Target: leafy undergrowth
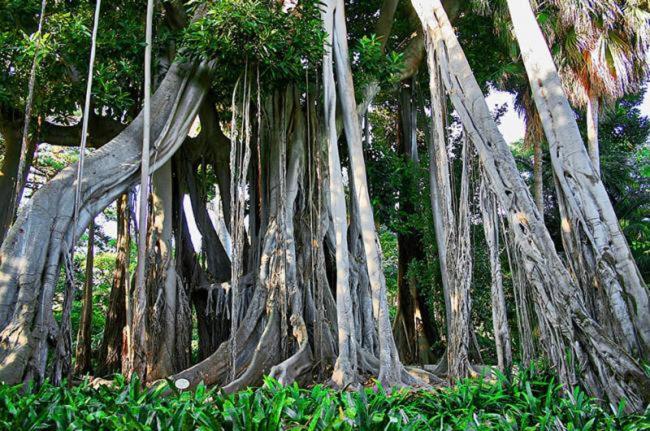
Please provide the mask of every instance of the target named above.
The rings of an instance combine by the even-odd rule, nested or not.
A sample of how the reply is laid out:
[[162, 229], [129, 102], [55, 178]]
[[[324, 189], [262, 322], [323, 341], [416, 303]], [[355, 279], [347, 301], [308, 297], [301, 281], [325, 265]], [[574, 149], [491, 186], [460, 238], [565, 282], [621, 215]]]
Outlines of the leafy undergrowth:
[[225, 396], [201, 386], [195, 391], [178, 392], [174, 389], [171, 395], [162, 395], [168, 388], [147, 390], [136, 381], [127, 384], [119, 375], [113, 386], [93, 388], [86, 383], [72, 388], [56, 387], [46, 384], [39, 389], [21, 393], [21, 387], [0, 386], [0, 428], [11, 430], [51, 429], [70, 430], [78, 429], [135, 430], [274, 430], [278, 429], [309, 430], [357, 429], [372, 430], [534, 430], [541, 429], [576, 430], [650, 430], [650, 409], [643, 414], [625, 415], [622, 407], [603, 409], [578, 390], [566, 397], [553, 377], [529, 370], [521, 373], [511, 382], [502, 377], [490, 382], [480, 379], [468, 380], [452, 388], [426, 391], [398, 391], [388, 394], [381, 389], [368, 389], [358, 392], [337, 392], [320, 385], [302, 390], [295, 385], [284, 388], [270, 378], [262, 388], [243, 391], [233, 395]]

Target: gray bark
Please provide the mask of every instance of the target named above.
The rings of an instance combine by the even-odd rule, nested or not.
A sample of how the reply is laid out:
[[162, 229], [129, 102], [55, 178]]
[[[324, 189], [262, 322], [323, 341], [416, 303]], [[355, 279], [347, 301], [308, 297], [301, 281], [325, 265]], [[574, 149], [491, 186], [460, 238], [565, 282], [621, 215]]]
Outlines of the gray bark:
[[341, 99], [344, 126], [349, 153], [351, 171], [354, 184], [355, 198], [358, 202], [362, 236], [366, 258], [368, 273], [373, 294], [373, 301], [378, 323], [380, 351], [379, 355], [380, 365], [379, 380], [388, 387], [402, 383], [403, 367], [401, 363], [393, 337], [388, 310], [385, 281], [381, 265], [381, 259], [367, 183], [365, 165], [362, 148], [361, 130], [355, 97], [347, 43], [347, 34], [343, 0], [338, 0], [334, 14], [334, 30], [333, 45], [336, 62], [338, 92]]
[[562, 89], [562, 85], [550, 52], [528, 1], [508, 0], [509, 9], [535, 101], [549, 145], [552, 168], [555, 175], [559, 205], [562, 218], [562, 236], [570, 267], [583, 291], [588, 303], [593, 302], [591, 313], [611, 338], [620, 340], [630, 354], [647, 359], [650, 354], [650, 300], [648, 290], [641, 276], [619, 224], [597, 169], [590, 161], [579, 132], [574, 114]]
[[600, 164], [599, 139], [599, 101], [597, 96], [590, 94], [587, 103], [587, 128], [588, 150], [592, 165], [597, 174], [601, 175]]
[[469, 377], [472, 373], [472, 369], [469, 359], [471, 319], [471, 306], [470, 289], [472, 281], [472, 260], [470, 230], [470, 212], [469, 208], [471, 167], [469, 141], [464, 139], [462, 154], [462, 171], [459, 197], [456, 218], [446, 222], [455, 223], [456, 227], [455, 232], [456, 236], [453, 240], [453, 246], [447, 242], [448, 262], [451, 279], [450, 284], [450, 326], [448, 330], [449, 335], [447, 348], [448, 366], [448, 378], [453, 381]]
[[534, 185], [533, 188], [533, 194], [536, 205], [542, 219], [544, 219], [544, 210], [543, 173], [543, 159], [542, 142], [538, 138], [534, 143], [533, 178]]
[[[65, 241], [81, 234], [91, 219], [137, 181], [140, 156], [143, 118], [140, 114], [122, 133], [86, 159], [86, 175], [82, 182], [81, 202], [79, 224], [75, 227], [71, 225], [74, 196], [75, 165], [66, 168], [37, 192], [23, 209], [0, 249], [0, 272], [3, 276], [0, 286], [0, 379], [8, 383], [18, 383], [23, 379], [30, 363], [39, 364], [30, 375], [44, 375], [44, 362], [39, 360], [46, 351], [46, 340], [52, 319], [52, 299], [61, 261], [61, 255]], [[206, 91], [206, 66], [191, 70], [180, 65], [173, 65], [152, 100], [152, 136], [156, 137], [154, 170], [164, 163], [183, 142]]]
[[528, 190], [516, 167], [514, 158], [496, 126], [483, 96], [439, 0], [411, 0], [422, 22], [425, 33], [427, 51], [434, 54], [446, 89], [467, 132], [478, 152], [490, 189], [499, 199], [499, 204], [506, 214], [515, 236], [515, 247], [521, 253], [524, 273], [533, 289], [540, 325], [546, 333], [545, 341], [546, 351], [562, 382], [569, 389], [581, 383], [592, 396], [606, 397], [616, 405], [622, 398], [627, 400], [628, 410], [641, 409], [649, 395], [650, 381], [636, 361], [614, 342], [602, 335], [602, 329], [589, 315], [582, 295], [556, 253], [553, 243]]
[[486, 242], [488, 246], [491, 274], [491, 297], [493, 328], [499, 369], [508, 375], [512, 366], [512, 353], [509, 328], [507, 316], [500, 258], [498, 213], [495, 197], [488, 190], [485, 182], [481, 180], [480, 189], [480, 205]]
[[189, 317], [189, 303], [184, 287], [177, 274], [172, 247], [172, 216], [173, 204], [171, 159], [169, 160], [152, 176], [152, 206], [148, 248], [149, 262], [146, 278], [146, 284], [148, 308], [146, 312], [147, 323], [146, 328], [146, 371], [147, 381], [166, 377], [189, 366], [189, 354], [190, 342], [189, 335], [186, 331]]
[[323, 65], [323, 80], [325, 104], [324, 109], [328, 151], [328, 155], [330, 208], [335, 236], [337, 318], [338, 326], [338, 345], [339, 351], [332, 377], [334, 384], [342, 388], [346, 386], [357, 382], [357, 340], [355, 336], [355, 328], [349, 280], [349, 253], [347, 237], [347, 218], [340, 160], [338, 150], [338, 139], [336, 129], [336, 89], [334, 79], [332, 46], [334, 45], [336, 20], [335, 15], [339, 3], [335, 0], [329, 0], [322, 14], [324, 28], [328, 35]]
[[135, 373], [142, 379], [146, 380], [147, 363], [146, 358], [146, 321], [147, 299], [145, 283], [147, 251], [147, 222], [149, 207], [150, 155], [149, 157], [151, 128], [151, 93], [152, 89], [151, 78], [151, 66], [154, 0], [148, 0], [147, 7], [145, 32], [144, 81], [143, 130], [143, 141], [141, 155], [141, 163], [138, 217], [138, 253], [134, 292], [131, 310], [131, 340], [129, 346], [129, 368], [128, 377]]

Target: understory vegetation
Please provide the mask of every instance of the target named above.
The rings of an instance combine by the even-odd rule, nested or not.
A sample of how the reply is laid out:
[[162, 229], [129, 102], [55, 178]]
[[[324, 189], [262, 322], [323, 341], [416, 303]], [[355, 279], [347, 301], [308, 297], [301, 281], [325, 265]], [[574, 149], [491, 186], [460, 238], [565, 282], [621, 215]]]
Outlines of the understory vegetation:
[[75, 387], [44, 385], [37, 389], [29, 388], [24, 393], [20, 387], [0, 386], [0, 429], [15, 430], [55, 429], [60, 430], [102, 429], [115, 431], [130, 430], [279, 430], [334, 430], [338, 429], [389, 430], [617, 430], [637, 431], [650, 429], [650, 409], [638, 414], [629, 415], [623, 414], [623, 405], [603, 407], [578, 389], [566, 394], [550, 372], [531, 368], [519, 372], [511, 381], [499, 373], [495, 378], [466, 379], [454, 386], [433, 390], [402, 389], [388, 393], [381, 386], [354, 391], [336, 391], [319, 384], [303, 390], [296, 384], [285, 386], [270, 378], [265, 379], [264, 386], [245, 390], [232, 395], [224, 395], [217, 390], [200, 385], [193, 391], [179, 391], [168, 383], [149, 390], [136, 378], [128, 382], [119, 375], [112, 384], [94, 387], [86, 381]]

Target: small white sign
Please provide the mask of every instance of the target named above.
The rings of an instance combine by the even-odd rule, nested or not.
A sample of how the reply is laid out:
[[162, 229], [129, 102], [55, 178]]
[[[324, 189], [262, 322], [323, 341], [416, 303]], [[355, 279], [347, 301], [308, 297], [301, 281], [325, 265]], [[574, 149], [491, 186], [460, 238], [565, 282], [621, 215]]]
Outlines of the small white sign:
[[186, 389], [190, 386], [190, 382], [186, 379], [185, 379], [182, 378], [175, 381], [175, 387], [180, 390], [182, 390]]

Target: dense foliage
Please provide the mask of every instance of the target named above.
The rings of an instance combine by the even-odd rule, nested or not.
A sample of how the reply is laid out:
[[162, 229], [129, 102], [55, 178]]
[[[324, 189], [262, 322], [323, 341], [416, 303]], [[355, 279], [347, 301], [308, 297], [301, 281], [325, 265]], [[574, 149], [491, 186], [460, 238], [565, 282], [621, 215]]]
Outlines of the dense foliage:
[[389, 393], [367, 389], [357, 392], [337, 392], [320, 385], [304, 390], [295, 385], [284, 387], [269, 378], [263, 388], [245, 390], [233, 395], [222, 395], [216, 390], [209, 390], [202, 386], [193, 392], [180, 392], [165, 385], [153, 390], [146, 390], [136, 379], [129, 383], [119, 376], [113, 386], [91, 387], [87, 382], [71, 388], [46, 385], [37, 390], [30, 389], [24, 395], [20, 387], [0, 386], [0, 429], [55, 429], [64, 430], [81, 429], [144, 430], [172, 429], [181, 430], [203, 429], [264, 430], [291, 429], [325, 430], [342, 429], [386, 430], [465, 429], [521, 430], [526, 429], [609, 430], [650, 430], [650, 409], [643, 414], [625, 416], [621, 408], [602, 409], [580, 390], [563, 397], [561, 388], [549, 373], [532, 368], [522, 372], [511, 382], [501, 375], [491, 381], [481, 379], [467, 380], [452, 388], [415, 391], [402, 390]]
[[300, 2], [299, 6], [288, 14], [281, 11], [282, 4], [277, 2], [269, 6], [267, 1], [246, 1], [229, 0], [211, 3], [205, 16], [192, 22], [183, 33], [182, 42], [182, 55], [186, 58], [197, 58], [216, 61], [223, 73], [216, 73], [214, 80], [219, 84], [230, 83], [237, 78], [231, 71], [242, 69], [247, 62], [259, 66], [261, 78], [265, 82], [304, 81], [303, 62], [317, 65], [322, 57], [324, 35], [317, 1]]

